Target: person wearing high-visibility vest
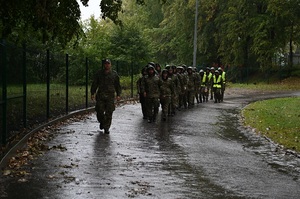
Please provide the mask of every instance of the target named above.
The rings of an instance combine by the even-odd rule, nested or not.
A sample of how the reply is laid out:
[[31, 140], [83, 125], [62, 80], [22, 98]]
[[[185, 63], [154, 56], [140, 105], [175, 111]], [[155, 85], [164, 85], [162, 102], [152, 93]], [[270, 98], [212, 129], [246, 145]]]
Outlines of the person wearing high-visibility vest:
[[221, 92], [223, 82], [222, 80], [222, 76], [220, 75], [218, 69], [217, 71], [216, 69], [215, 74], [213, 77], [213, 87], [214, 99], [215, 99], [214, 103], [221, 102], [222, 95]]
[[221, 100], [223, 103], [225, 89], [226, 83], [226, 73], [220, 66], [218, 69], [221, 77], [222, 77], [223, 84], [222, 85], [221, 93], [222, 95]]
[[208, 75], [204, 72], [205, 71], [201, 69], [199, 72], [201, 84], [200, 85], [200, 103], [204, 102], [208, 102], [208, 93], [209, 95], [208, 90], [209, 92], [208, 85]]
[[210, 100], [213, 100], [213, 77], [215, 72], [215, 68], [213, 67], [211, 67], [210, 72], [208, 76], [210, 83], [211, 89], [211, 93], [210, 91], [211, 95]]

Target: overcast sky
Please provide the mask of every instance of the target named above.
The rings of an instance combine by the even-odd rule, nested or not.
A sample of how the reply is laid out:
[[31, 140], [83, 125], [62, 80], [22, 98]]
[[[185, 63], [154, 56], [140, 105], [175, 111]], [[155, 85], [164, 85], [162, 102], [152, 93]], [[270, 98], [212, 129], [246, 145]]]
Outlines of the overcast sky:
[[88, 7], [83, 6], [81, 2], [78, 0], [80, 6], [81, 14], [81, 18], [82, 20], [86, 20], [86, 19], [90, 18], [91, 15], [93, 15], [96, 17], [94, 18], [99, 18], [100, 14], [100, 1], [102, 0], [89, 0], [88, 5]]

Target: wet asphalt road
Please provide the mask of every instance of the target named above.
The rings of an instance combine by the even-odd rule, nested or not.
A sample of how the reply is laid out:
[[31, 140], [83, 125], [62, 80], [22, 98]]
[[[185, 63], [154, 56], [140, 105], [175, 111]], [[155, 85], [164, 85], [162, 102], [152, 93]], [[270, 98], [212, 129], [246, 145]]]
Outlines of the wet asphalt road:
[[[20, 182], [19, 178], [13, 177], [1, 176], [0, 197], [14, 199], [53, 198], [57, 199], [78, 198], [151, 198], [176, 199], [205, 198], [266, 198], [291, 199], [300, 197], [300, 158], [277, 149], [276, 145], [253, 133], [251, 129], [243, 127], [240, 120], [240, 109], [251, 101], [256, 100], [275, 97], [280, 94], [265, 94], [257, 97], [242, 95], [227, 95], [225, 102], [220, 104], [208, 103], [196, 105], [193, 109], [182, 110], [165, 122], [148, 123], [141, 118], [140, 104], [130, 104], [118, 107], [114, 113], [111, 134], [107, 135], [98, 130], [99, 125], [94, 114], [90, 114], [87, 118], [82, 121], [73, 122], [60, 128], [54, 139], [47, 143], [50, 147], [57, 146], [62, 150], [51, 150], [29, 163], [30, 175], [26, 176], [26, 182]], [[290, 94], [286, 93], [279, 96], [289, 96], [298, 95], [299, 93]]]

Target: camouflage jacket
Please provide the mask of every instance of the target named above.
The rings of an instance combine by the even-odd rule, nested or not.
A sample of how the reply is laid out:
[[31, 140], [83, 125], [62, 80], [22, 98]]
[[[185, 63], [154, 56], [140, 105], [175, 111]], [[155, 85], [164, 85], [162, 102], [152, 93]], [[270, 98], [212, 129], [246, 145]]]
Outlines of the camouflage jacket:
[[140, 76], [136, 83], [137, 91], [138, 94], [142, 94], [141, 88], [142, 90], [141, 86], [142, 88], [142, 84], [145, 78], [145, 76], [141, 76], [141, 78]]
[[182, 94], [186, 91], [187, 85], [187, 74], [185, 73], [181, 73], [180, 75], [179, 73], [178, 79], [179, 77], [179, 81], [181, 86], [180, 85], [181, 89], [181, 94]]
[[118, 75], [116, 71], [111, 71], [108, 73], [106, 75], [104, 69], [100, 69], [95, 75], [91, 86], [91, 93], [92, 95], [96, 93], [97, 92], [96, 100], [102, 97], [114, 97], [116, 92], [117, 97], [121, 95], [121, 89], [120, 80]]
[[152, 76], [145, 76], [144, 81], [142, 81], [141, 86], [141, 92], [144, 93], [146, 92], [146, 97], [151, 98], [159, 98], [160, 94], [160, 88], [161, 82], [158, 76], [156, 75]]
[[172, 80], [174, 88], [174, 94], [177, 95], [180, 91], [181, 87], [179, 79], [177, 75], [178, 74], [172, 74], [169, 78]]
[[188, 81], [187, 82], [187, 91], [194, 91], [196, 88], [197, 79], [195, 75], [192, 73], [193, 74], [188, 74], [187, 77]]
[[174, 91], [174, 86], [173, 81], [169, 78], [165, 79], [161, 79], [160, 93], [160, 97], [171, 97], [173, 95]]

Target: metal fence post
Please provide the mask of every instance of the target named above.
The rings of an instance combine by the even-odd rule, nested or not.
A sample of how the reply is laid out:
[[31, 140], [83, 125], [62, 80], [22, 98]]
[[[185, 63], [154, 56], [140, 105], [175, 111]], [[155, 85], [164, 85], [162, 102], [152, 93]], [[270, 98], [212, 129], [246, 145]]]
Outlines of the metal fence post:
[[85, 69], [86, 75], [86, 90], [85, 88], [86, 94], [85, 92], [86, 96], [86, 100], [85, 98], [86, 104], [86, 108], [88, 108], [88, 59], [86, 56], [86, 63], [85, 61], [86, 71]]
[[22, 70], [23, 76], [23, 125], [25, 129], [27, 126], [27, 78], [26, 74], [27, 70], [26, 63], [27, 59], [26, 61], [26, 46], [27, 45], [23, 44], [23, 72]]
[[47, 92], [46, 107], [47, 110], [46, 111], [47, 118], [50, 118], [50, 53], [48, 48], [46, 56], [46, 69], [47, 75], [46, 79], [47, 89], [46, 94]]
[[6, 72], [7, 66], [6, 47], [5, 41], [3, 39], [1, 42], [1, 50], [2, 54], [1, 58], [2, 74], [2, 111], [2, 121], [3, 123], [1, 139], [2, 137], [2, 143], [3, 145], [6, 144], [7, 134], [7, 96], [7, 85], [6, 76], [7, 70]]
[[247, 63], [246, 70], [246, 82], [248, 86], [249, 80], [249, 67]]
[[66, 113], [70, 112], [69, 111], [69, 102], [68, 104], [69, 99], [68, 101], [69, 95], [69, 57], [67, 53], [66, 55], [66, 108], [65, 106], [66, 110]]
[[133, 98], [133, 63], [131, 60], [131, 98]]
[[[117, 73], [119, 74], [119, 61], [117, 61], [116, 68]], [[102, 64], [103, 66], [103, 63]]]

